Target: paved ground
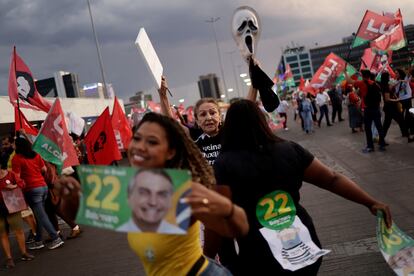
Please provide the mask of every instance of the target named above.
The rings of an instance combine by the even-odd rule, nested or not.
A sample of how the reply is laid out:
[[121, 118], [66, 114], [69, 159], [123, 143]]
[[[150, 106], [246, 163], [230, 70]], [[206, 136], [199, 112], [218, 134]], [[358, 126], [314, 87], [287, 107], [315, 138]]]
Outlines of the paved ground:
[[[307, 148], [326, 164], [350, 177], [374, 196], [390, 204], [396, 224], [407, 233], [414, 237], [414, 205], [412, 199], [414, 195], [414, 143], [408, 145], [405, 139], [401, 138], [398, 128], [393, 124], [388, 135], [389, 146], [386, 152], [376, 152], [368, 154], [360, 153], [364, 143], [364, 133], [351, 134], [347, 120], [328, 128], [325, 124], [313, 134], [307, 135], [300, 130], [300, 126], [289, 118], [289, 130], [277, 133], [282, 137], [298, 142]], [[301, 194], [302, 202], [313, 218], [323, 247], [333, 251], [325, 257], [319, 275], [393, 275], [378, 250], [375, 238], [375, 230], [376, 220], [365, 207], [351, 203], [337, 196], [308, 184], [304, 184]], [[36, 259], [28, 263], [18, 262], [16, 268], [8, 273], [13, 275], [145, 275], [137, 258], [128, 248], [125, 235], [91, 228], [84, 227], [84, 232], [80, 238], [67, 241], [63, 248], [52, 251], [45, 249], [35, 251]], [[0, 264], [5, 262], [3, 253], [0, 257]], [[13, 242], [15, 257], [19, 255]], [[0, 269], [0, 275], [6, 270]], [[65, 229], [66, 236], [69, 230]]]

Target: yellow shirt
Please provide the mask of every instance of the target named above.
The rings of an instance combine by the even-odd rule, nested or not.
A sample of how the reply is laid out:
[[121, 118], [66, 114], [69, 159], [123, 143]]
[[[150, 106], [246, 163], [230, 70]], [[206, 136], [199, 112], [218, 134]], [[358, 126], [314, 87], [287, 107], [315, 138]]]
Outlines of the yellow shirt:
[[[142, 262], [147, 276], [151, 276], [155, 275], [159, 276], [170, 275], [186, 275], [194, 264], [200, 257], [202, 255], [202, 251], [200, 241], [200, 223], [197, 222], [190, 226], [186, 235], [172, 235], [149, 233], [128, 233], [128, 241], [131, 248], [138, 256]], [[200, 271], [204, 270], [208, 263], [209, 262], [205, 262]]]

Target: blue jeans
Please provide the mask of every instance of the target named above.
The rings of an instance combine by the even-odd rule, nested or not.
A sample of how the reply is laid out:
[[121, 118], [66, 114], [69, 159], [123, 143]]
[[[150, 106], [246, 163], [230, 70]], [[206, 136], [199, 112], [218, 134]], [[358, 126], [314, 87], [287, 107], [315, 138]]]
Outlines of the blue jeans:
[[36, 234], [35, 241], [42, 241], [42, 228], [44, 228], [53, 240], [58, 237], [57, 233], [54, 228], [47, 215], [45, 209], [45, 202], [47, 197], [48, 191], [47, 185], [42, 187], [38, 187], [28, 191], [24, 193], [27, 202], [33, 211], [36, 219], [37, 224], [36, 229]]
[[231, 272], [223, 266], [211, 259], [206, 257], [207, 258], [209, 263], [208, 264], [206, 268], [200, 275], [201, 276], [232, 276]]

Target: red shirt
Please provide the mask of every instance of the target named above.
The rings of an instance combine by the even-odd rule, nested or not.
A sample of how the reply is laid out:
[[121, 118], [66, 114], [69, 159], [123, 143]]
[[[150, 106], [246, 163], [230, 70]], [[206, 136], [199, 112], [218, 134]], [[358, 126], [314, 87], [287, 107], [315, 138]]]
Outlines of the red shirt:
[[[2, 178], [0, 178], [0, 190], [6, 189], [6, 186], [9, 184], [15, 185], [16, 184], [19, 188], [23, 188], [24, 187], [24, 183], [23, 180], [18, 177], [14, 172], [10, 171], [8, 171], [6, 175]], [[0, 202], [3, 201], [3, 197], [1, 191], [0, 194]], [[8, 182], [10, 183], [7, 183]]]
[[[368, 91], [368, 87], [365, 82], [364, 80], [357, 80], [359, 81], [355, 81], [354, 86], [359, 89], [359, 94], [361, 101], [361, 107], [363, 110], [366, 106], [364, 100], [365, 97]], [[372, 81], [370, 80], [367, 81], [370, 83], [372, 83]]]
[[42, 168], [45, 167], [44, 161], [41, 159], [40, 155], [37, 154], [34, 158], [30, 159], [25, 157], [20, 154], [16, 154], [12, 160], [12, 169], [15, 173], [20, 174], [20, 178], [25, 181], [25, 186], [23, 190], [25, 192], [31, 190], [35, 188], [46, 186], [46, 183], [42, 174]]

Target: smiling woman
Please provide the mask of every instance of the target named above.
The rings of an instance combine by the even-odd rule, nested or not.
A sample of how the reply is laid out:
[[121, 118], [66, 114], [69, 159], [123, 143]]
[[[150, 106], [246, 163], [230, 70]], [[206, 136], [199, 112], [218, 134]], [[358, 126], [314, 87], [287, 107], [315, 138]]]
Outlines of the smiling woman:
[[[215, 185], [215, 181], [212, 169], [207, 163], [194, 143], [186, 134], [181, 126], [174, 120], [160, 114], [147, 113], [138, 125], [128, 149], [128, 158], [132, 166], [147, 169], [173, 168], [190, 170], [192, 177], [192, 190], [190, 195], [184, 199], [191, 207], [192, 211], [191, 222], [186, 235], [177, 235], [142, 232], [128, 233], [128, 241], [131, 248], [139, 257], [143, 264], [147, 275], [232, 275], [227, 270], [202, 254], [200, 239], [200, 221], [208, 228], [227, 237], [234, 237], [247, 234], [249, 226], [243, 209], [235, 205], [228, 199], [212, 190]], [[148, 227], [154, 224], [162, 215], [164, 207], [150, 209], [148, 203], [137, 204], [130, 201], [134, 214], [134, 221], [139, 222], [138, 227]], [[168, 199], [168, 189], [163, 188], [168, 181], [162, 180], [163, 184], [156, 185], [142, 181], [141, 177], [145, 176], [143, 171], [141, 175], [135, 175], [141, 179], [141, 187], [134, 186], [130, 193], [152, 193], [156, 190], [161, 191], [162, 196]], [[60, 184], [62, 195], [69, 198], [79, 192], [80, 186], [78, 182], [72, 178], [61, 178]], [[73, 190], [67, 190], [72, 186]]]

